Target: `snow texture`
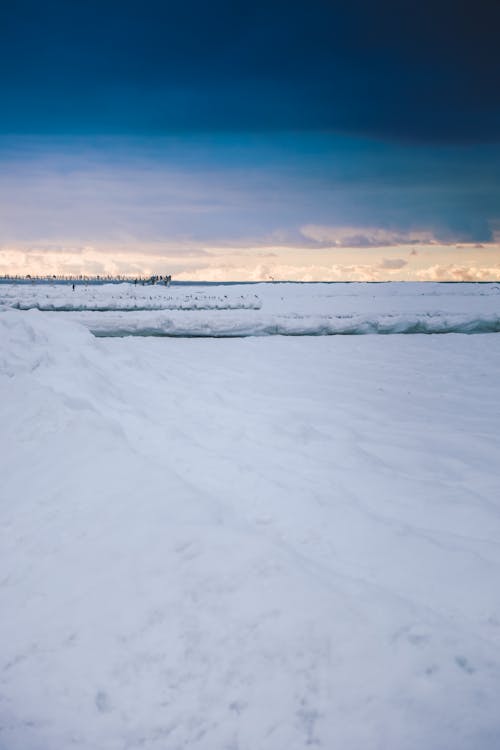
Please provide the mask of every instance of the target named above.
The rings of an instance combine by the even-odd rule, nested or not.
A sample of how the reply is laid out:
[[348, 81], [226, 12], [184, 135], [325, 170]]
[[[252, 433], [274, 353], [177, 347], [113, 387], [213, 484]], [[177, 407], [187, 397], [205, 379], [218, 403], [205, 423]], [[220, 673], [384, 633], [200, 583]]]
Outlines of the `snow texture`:
[[[219, 339], [97, 338], [65, 313], [0, 311], [0, 749], [5, 750], [181, 750], [297, 750], [312, 747], [339, 750], [493, 750], [500, 747], [500, 475], [500, 336], [490, 335], [324, 337]], [[477, 298], [452, 294], [454, 313], [474, 307]]]
[[57, 311], [86, 326], [97, 336], [147, 335], [194, 337], [230, 337], [276, 335], [306, 335], [418, 333], [479, 333], [500, 332], [500, 284], [383, 283], [301, 284], [296, 283], [240, 285], [213, 287], [184, 287], [144, 286], [125, 283], [94, 286], [78, 285], [73, 293], [68, 284], [42, 285], [31, 284], [0, 285], [0, 306]]

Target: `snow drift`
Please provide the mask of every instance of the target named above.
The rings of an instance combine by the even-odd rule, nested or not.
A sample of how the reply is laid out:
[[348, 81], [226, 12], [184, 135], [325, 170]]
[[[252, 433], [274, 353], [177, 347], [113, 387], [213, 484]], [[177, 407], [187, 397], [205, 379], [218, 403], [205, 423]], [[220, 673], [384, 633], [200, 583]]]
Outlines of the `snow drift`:
[[369, 315], [310, 316], [294, 315], [283, 316], [269, 315], [237, 316], [233, 314], [203, 315], [182, 316], [173, 314], [152, 316], [148, 314], [123, 316], [111, 313], [98, 317], [87, 314], [72, 318], [84, 324], [98, 337], [118, 336], [216, 337], [221, 338], [282, 335], [287, 336], [359, 335], [370, 334], [434, 334], [457, 333], [471, 334], [500, 332], [500, 313], [480, 315], [438, 313]]
[[498, 698], [500, 687], [500, 560], [499, 401], [500, 336], [255, 338], [237, 340], [95, 339], [85, 327], [67, 321], [63, 314], [9, 311], [0, 313], [0, 611], [0, 747], [10, 750], [237, 748], [241, 750], [301, 750], [309, 746], [347, 750], [496, 749], [500, 742]]

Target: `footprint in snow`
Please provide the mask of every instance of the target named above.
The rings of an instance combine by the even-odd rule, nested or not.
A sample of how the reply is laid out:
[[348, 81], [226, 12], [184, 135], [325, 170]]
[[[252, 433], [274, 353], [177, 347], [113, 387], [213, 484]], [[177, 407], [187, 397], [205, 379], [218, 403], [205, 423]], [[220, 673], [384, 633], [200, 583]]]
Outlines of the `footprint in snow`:
[[97, 708], [100, 713], [109, 713], [112, 709], [110, 701], [108, 694], [104, 691], [98, 691], [95, 696], [95, 704]]
[[459, 668], [463, 671], [468, 674], [472, 674], [476, 671], [474, 667], [469, 662], [466, 657], [460, 655], [455, 657], [455, 662]]

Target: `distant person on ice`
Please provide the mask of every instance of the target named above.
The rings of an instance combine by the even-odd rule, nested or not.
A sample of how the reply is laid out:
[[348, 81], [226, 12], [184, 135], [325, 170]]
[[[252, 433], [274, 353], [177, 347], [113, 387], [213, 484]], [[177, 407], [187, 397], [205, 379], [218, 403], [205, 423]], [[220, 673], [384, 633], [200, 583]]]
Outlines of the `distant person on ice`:
[[75, 291], [75, 285], [73, 282], [72, 286], [72, 290]]

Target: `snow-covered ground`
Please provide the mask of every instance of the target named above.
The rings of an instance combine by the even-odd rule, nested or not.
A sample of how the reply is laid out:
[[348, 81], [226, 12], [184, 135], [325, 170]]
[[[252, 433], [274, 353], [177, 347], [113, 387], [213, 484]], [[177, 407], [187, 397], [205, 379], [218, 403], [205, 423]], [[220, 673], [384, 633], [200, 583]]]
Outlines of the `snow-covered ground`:
[[[70, 316], [89, 314], [6, 310], [0, 313], [0, 742], [1, 750], [181, 750], [301, 750], [310, 746], [333, 750], [496, 750], [500, 745], [500, 335], [265, 337], [234, 339], [96, 338]], [[430, 284], [426, 308], [452, 315], [493, 315], [500, 299], [493, 286], [441, 286], [433, 308]], [[344, 310], [354, 310], [364, 293], [373, 310], [403, 311], [418, 304], [404, 297], [404, 286], [370, 303], [364, 290], [352, 301], [339, 285], [326, 287]], [[332, 314], [333, 298], [319, 302], [321, 286], [298, 286], [286, 315]], [[281, 305], [263, 285], [253, 292], [262, 299], [262, 314]]]
[[121, 283], [89, 284], [77, 282], [74, 289], [70, 283], [24, 283], [0, 284], [0, 305], [10, 306], [21, 310], [36, 309], [44, 311], [80, 311], [85, 310], [100, 312], [111, 310], [126, 312], [134, 311], [181, 310], [256, 309], [261, 305], [258, 295], [248, 292], [248, 285], [229, 288], [220, 287], [216, 289], [191, 287], [170, 287], [163, 284], [145, 285], [125, 282]]
[[393, 333], [500, 332], [500, 283], [477, 284], [403, 283], [372, 284], [368, 283], [308, 284], [289, 283], [240, 285], [210, 287], [192, 286], [144, 286], [125, 283], [96, 286], [77, 285], [74, 293], [69, 284], [0, 284], [0, 308], [34, 309], [57, 311], [69, 319], [82, 323], [97, 335], [239, 336], [258, 335], [307, 335], [369, 333]]

